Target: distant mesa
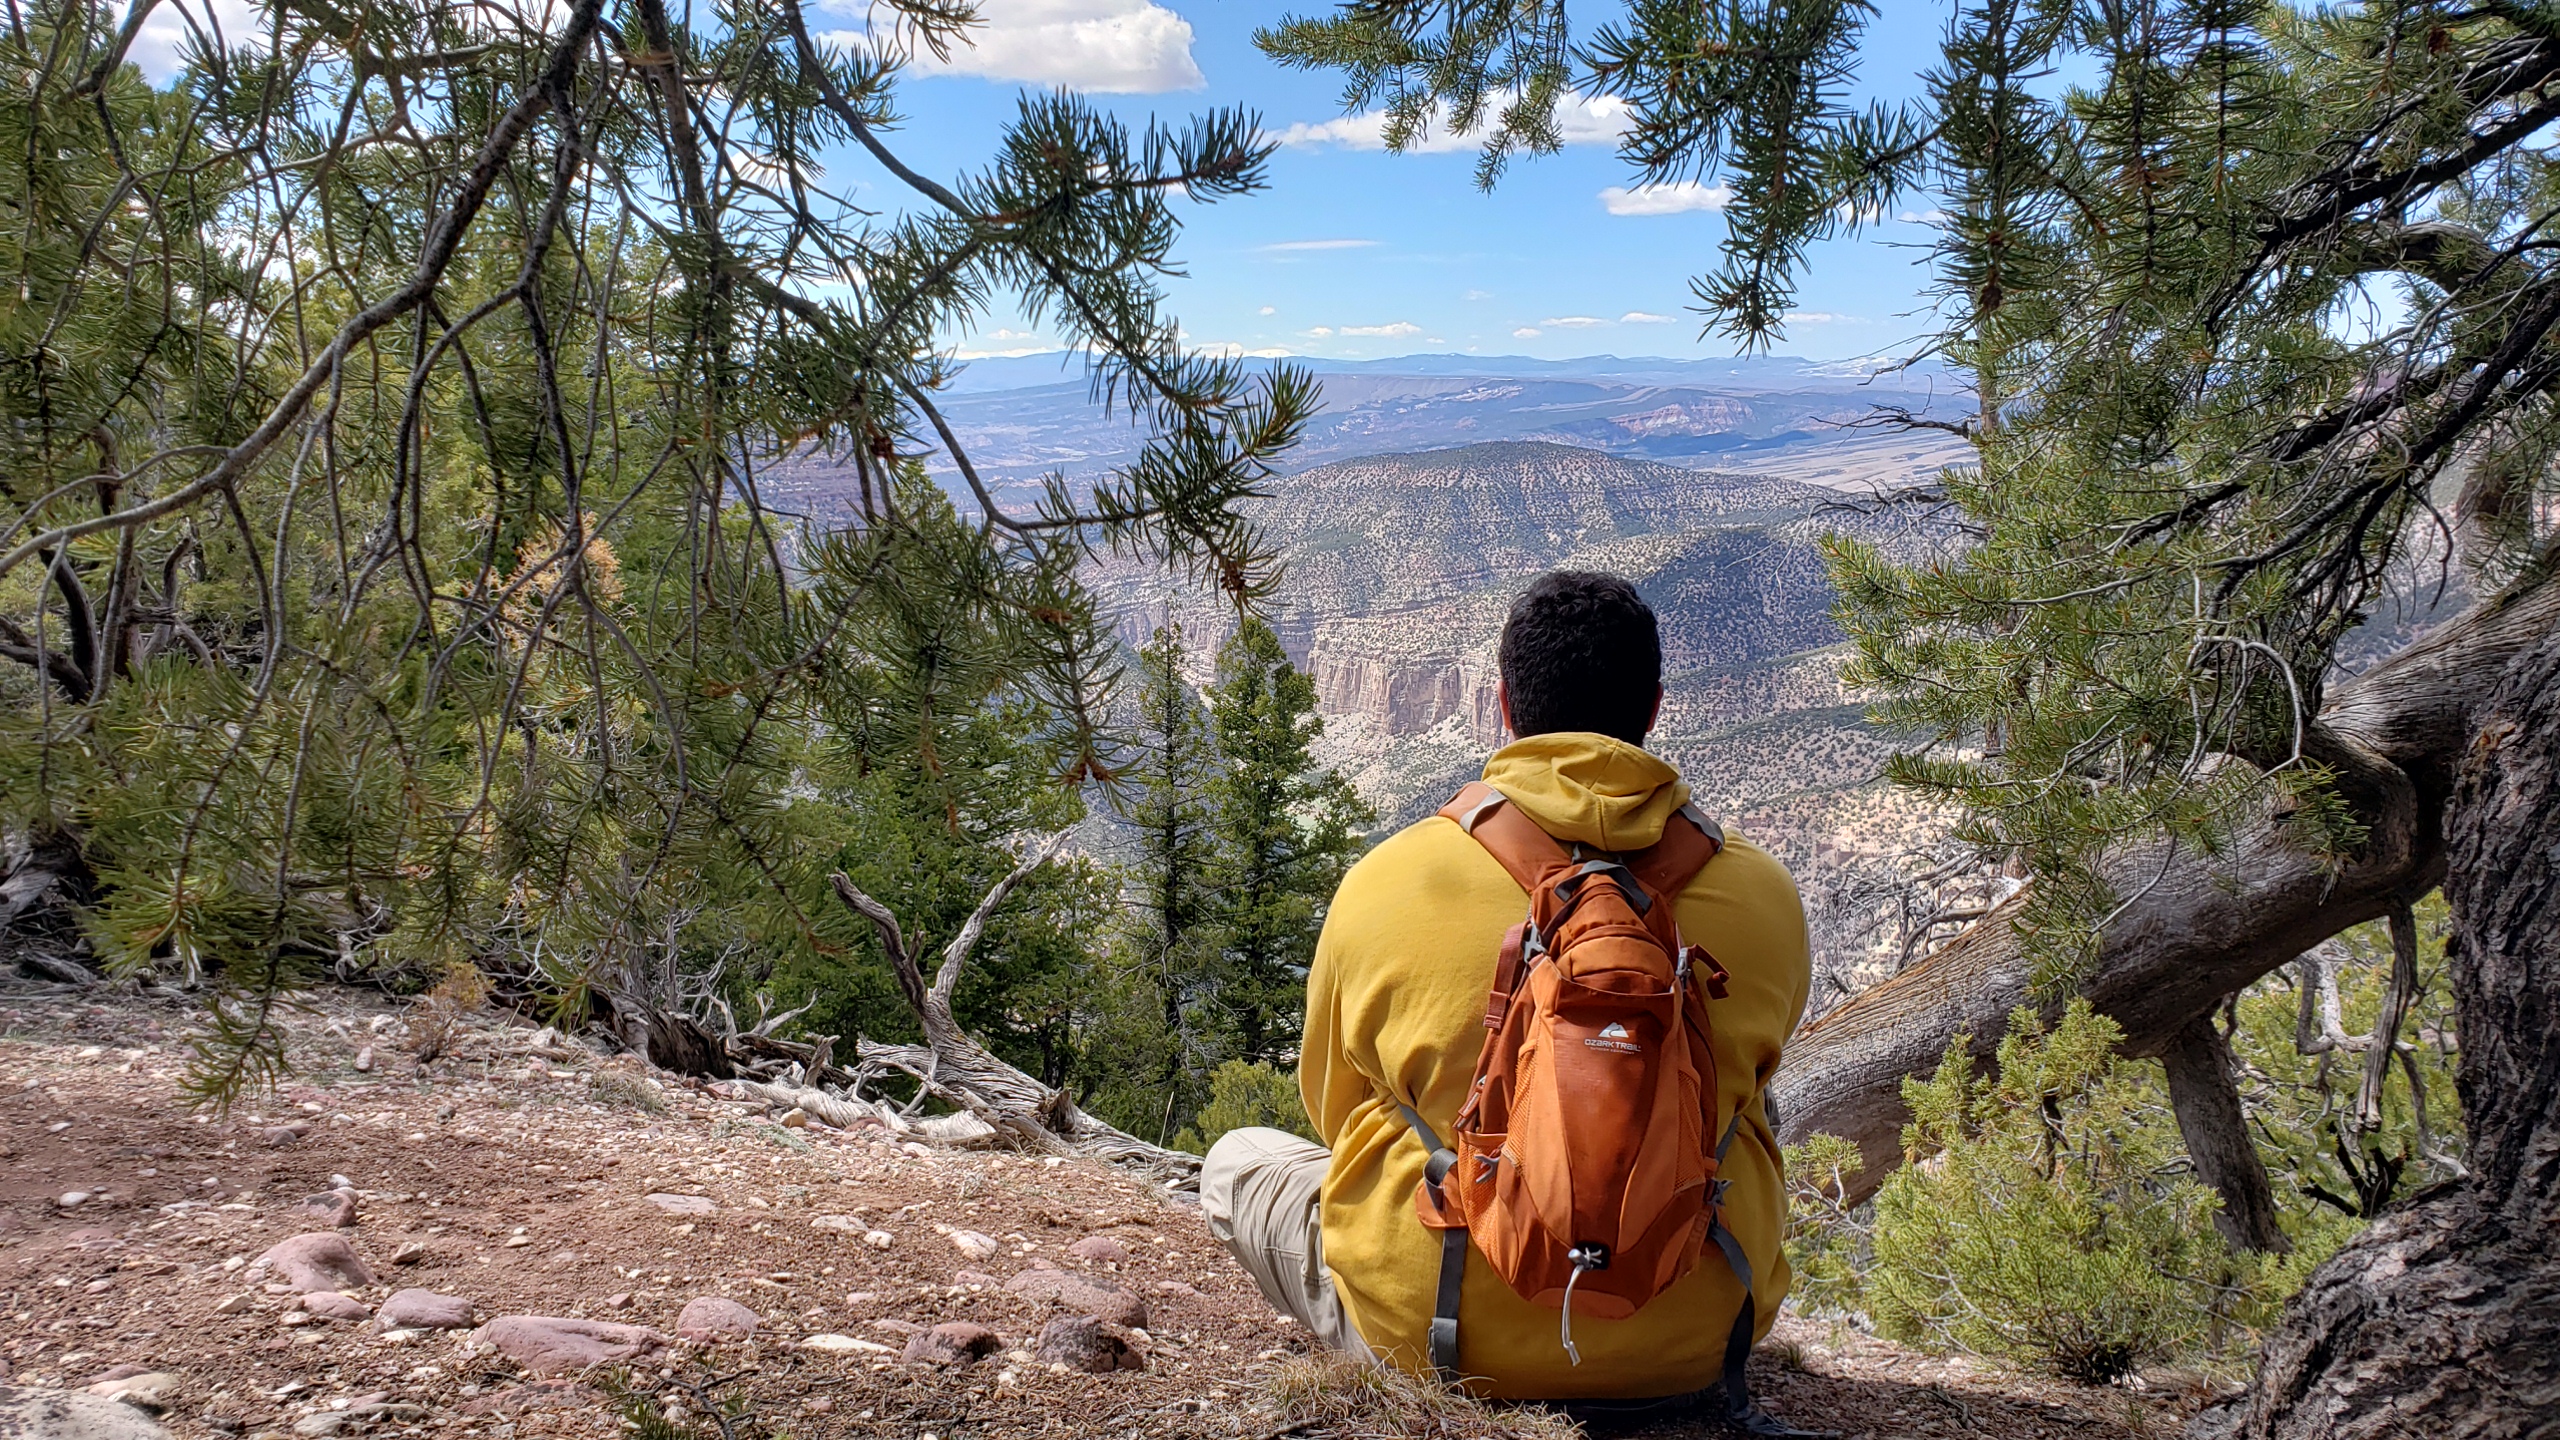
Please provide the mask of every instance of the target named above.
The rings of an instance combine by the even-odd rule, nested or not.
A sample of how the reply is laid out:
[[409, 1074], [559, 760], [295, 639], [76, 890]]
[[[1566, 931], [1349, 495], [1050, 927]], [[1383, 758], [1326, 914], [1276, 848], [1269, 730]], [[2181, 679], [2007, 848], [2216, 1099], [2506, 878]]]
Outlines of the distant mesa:
[[[1314, 362], [1325, 404], [1285, 463], [1299, 473], [1357, 457], [1418, 452], [1473, 441], [1545, 441], [1632, 459], [1780, 477], [1841, 490], [1903, 483], [1967, 456], [1963, 443], [1944, 433], [1852, 427], [1887, 400], [1952, 420], [1970, 411], [1944, 376], [1925, 369], [1874, 377], [1847, 366], [1780, 357], [1703, 361], [1419, 356], [1376, 362]], [[1051, 473], [1078, 490], [1131, 458], [1145, 437], [1124, 412], [1097, 407], [1081, 367], [1055, 355], [975, 363], [941, 406], [1002, 503], [1029, 507]], [[849, 467], [813, 455], [768, 468], [759, 482], [769, 502], [823, 520], [847, 517], [859, 485]], [[966, 509], [975, 507], [945, 458], [928, 459]]]
[[[1342, 461], [1283, 479], [1254, 513], [1287, 566], [1270, 612], [1285, 645], [1313, 677], [1328, 726], [1327, 755], [1389, 819], [1413, 818], [1437, 806], [1500, 740], [1495, 645], [1510, 599], [1530, 577], [1554, 567], [1605, 569], [1632, 577], [1662, 617], [1669, 693], [1655, 744], [1693, 776], [1706, 800], [1810, 851], [1839, 843], [1830, 818], [1850, 793], [1868, 790], [1888, 748], [1839, 684], [1842, 637], [1818, 540], [1826, 529], [1847, 529], [1890, 544], [1927, 542], [1837, 506], [1839, 491], [1768, 474], [1692, 469], [1539, 440], [1474, 444]], [[1165, 620], [1180, 620], [1202, 660], [1233, 623], [1222, 598], [1190, 591], [1136, 561], [1097, 564], [1094, 583], [1117, 608], [1122, 637], [1137, 645]]]

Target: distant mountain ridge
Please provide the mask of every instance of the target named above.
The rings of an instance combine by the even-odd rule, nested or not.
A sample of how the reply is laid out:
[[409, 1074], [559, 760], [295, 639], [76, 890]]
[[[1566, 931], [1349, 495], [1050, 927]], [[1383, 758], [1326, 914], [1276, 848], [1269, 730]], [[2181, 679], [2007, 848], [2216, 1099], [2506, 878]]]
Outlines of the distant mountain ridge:
[[[1495, 645], [1512, 596], [1536, 574], [1562, 567], [1610, 570], [1630, 577], [1661, 617], [1669, 695], [1654, 747], [1698, 778], [1702, 801], [1801, 854], [1840, 840], [1825, 817], [1842, 803], [1865, 806], [1887, 745], [1869, 730], [1838, 680], [1842, 637], [1818, 540], [1825, 527], [1878, 530], [1858, 516], [1826, 513], [1837, 491], [1765, 475], [1695, 470], [1536, 441], [1498, 442], [1346, 460], [1275, 481], [1270, 498], [1249, 508], [1287, 567], [1267, 610], [1284, 643], [1313, 678], [1328, 728], [1324, 753], [1392, 820], [1428, 813], [1500, 742]], [[1224, 597], [1187, 589], [1135, 560], [1096, 564], [1092, 578], [1133, 645], [1168, 621], [1180, 623], [1202, 671], [1233, 622]]]
[[[1874, 426], [1878, 405], [1891, 403], [1951, 420], [1970, 413], [1970, 403], [1940, 374], [1910, 371], [1870, 381], [1797, 360], [1671, 361], [1530, 361], [1516, 357], [1421, 356], [1319, 368], [1325, 404], [1282, 463], [1296, 474], [1361, 457], [1501, 441], [1539, 441], [1655, 463], [1781, 478], [1843, 491], [1898, 486], [1970, 457], [1962, 441], [1942, 432]], [[1077, 490], [1132, 458], [1144, 436], [1126, 413], [1098, 408], [1080, 368], [1054, 357], [978, 362], [939, 404], [1001, 504], [1028, 510], [1053, 473]], [[813, 455], [767, 468], [763, 492], [782, 509], [834, 521], [850, 514], [857, 484], [850, 470]], [[925, 436], [910, 445], [970, 509], [975, 507], [946, 460]]]
[[[1826, 385], [1891, 390], [1950, 391], [1947, 371], [1933, 360], [1910, 365], [1870, 358], [1840, 361], [1815, 361], [1793, 356], [1736, 356], [1697, 358], [1590, 356], [1551, 360], [1519, 355], [1484, 356], [1443, 352], [1363, 360], [1343, 360], [1304, 356], [1249, 358], [1246, 363], [1258, 366], [1293, 364], [1321, 376], [1493, 376], [1628, 380], [1667, 384], [1794, 389]], [[1083, 382], [1083, 354], [1061, 350], [1018, 356], [987, 357], [964, 362], [949, 391], [955, 395]]]

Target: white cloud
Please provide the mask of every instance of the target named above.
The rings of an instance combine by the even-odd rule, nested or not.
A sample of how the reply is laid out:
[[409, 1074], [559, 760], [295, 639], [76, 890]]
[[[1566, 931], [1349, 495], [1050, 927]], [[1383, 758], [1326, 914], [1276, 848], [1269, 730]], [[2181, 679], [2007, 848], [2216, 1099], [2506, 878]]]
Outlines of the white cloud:
[[1470, 289], [1463, 294], [1462, 298], [1467, 301], [1480, 301], [1492, 298], [1492, 292], [1479, 289]]
[[145, 20], [127, 56], [154, 82], [167, 82], [179, 72], [183, 52], [200, 36], [205, 44], [235, 48], [268, 35], [266, 17], [269, 7], [263, 0], [165, 0]]
[[1399, 321], [1376, 325], [1340, 327], [1340, 334], [1346, 337], [1352, 336], [1398, 338], [1421, 333], [1421, 327], [1409, 322]]
[[1331, 327], [1317, 326], [1300, 333], [1311, 338], [1323, 338], [1330, 337], [1334, 332]]
[[[1276, 136], [1281, 144], [1295, 146], [1335, 146], [1348, 149], [1385, 150], [1386, 112], [1369, 111], [1325, 121], [1293, 123]], [[1557, 108], [1557, 123], [1561, 139], [1567, 145], [1616, 144], [1628, 125], [1626, 103], [1616, 97], [1571, 97]], [[1480, 149], [1499, 111], [1498, 101], [1489, 114], [1487, 128], [1474, 133], [1454, 134], [1435, 116], [1422, 132], [1408, 141], [1408, 152], [1437, 153]]]
[[[1193, 29], [1179, 14], [1151, 0], [980, 0], [976, 8], [982, 23], [970, 29], [946, 62], [923, 50], [913, 57], [912, 72], [921, 75], [959, 75], [1099, 92], [1150, 93], [1204, 88], [1206, 81], [1192, 55]], [[839, 31], [823, 38], [849, 48], [867, 43], [862, 31]]]
[[1543, 333], [1538, 327], [1524, 326], [1515, 329], [1511, 332], [1514, 338], [1534, 338], [1539, 336]]
[[963, 347], [955, 350], [954, 354], [960, 361], [999, 358], [1018, 358], [1047, 354], [1060, 354], [1065, 352], [1057, 345], [1052, 343], [1012, 347], [982, 348]]
[[1906, 210], [1899, 213], [1896, 218], [1900, 223], [1920, 224], [1934, 227], [1942, 226], [1951, 220], [1949, 213], [1935, 208], [1921, 212], [1917, 212]]
[[1614, 186], [1601, 189], [1598, 196], [1609, 214], [1621, 216], [1660, 216], [1695, 211], [1722, 211], [1732, 200], [1736, 193], [1724, 185], [1708, 186], [1695, 180], [1668, 184], [1651, 184], [1631, 188]]
[[1820, 311], [1794, 311], [1782, 316], [1785, 324], [1862, 324], [1867, 323], [1863, 318], [1834, 312]]
[[1567, 316], [1546, 319], [1541, 322], [1542, 327], [1575, 329], [1601, 326], [1610, 322], [1598, 317], [1584, 316]]
[[1370, 248], [1378, 246], [1381, 242], [1370, 239], [1315, 239], [1271, 243], [1256, 247], [1259, 252], [1268, 253], [1320, 252]]
[[1287, 349], [1273, 347], [1249, 348], [1235, 342], [1214, 342], [1201, 344], [1197, 348], [1202, 351], [1229, 358], [1285, 358], [1295, 353]]
[[1629, 311], [1620, 317], [1620, 324], [1645, 324], [1670, 323], [1673, 317], [1641, 311]]
[[1258, 314], [1262, 316], [1271, 316], [1276, 314], [1276, 307], [1266, 305], [1259, 308]]
[[1565, 144], [1616, 144], [1631, 124], [1626, 101], [1615, 97], [1576, 97], [1570, 103], [1560, 106], [1556, 117], [1561, 138]]

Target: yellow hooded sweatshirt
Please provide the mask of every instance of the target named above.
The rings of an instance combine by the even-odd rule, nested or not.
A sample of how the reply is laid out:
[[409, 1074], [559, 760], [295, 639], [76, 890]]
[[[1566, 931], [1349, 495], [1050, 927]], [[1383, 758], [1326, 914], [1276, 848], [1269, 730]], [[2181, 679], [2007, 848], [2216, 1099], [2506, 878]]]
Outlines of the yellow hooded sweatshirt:
[[[1434, 816], [1391, 836], [1351, 869], [1333, 900], [1311, 970], [1300, 1084], [1308, 1112], [1332, 1156], [1320, 1201], [1325, 1259], [1350, 1319], [1374, 1352], [1423, 1374], [1441, 1247], [1419, 1223], [1412, 1203], [1427, 1155], [1396, 1110], [1402, 1096], [1445, 1138], [1468, 1091], [1483, 1038], [1483, 1011], [1503, 933], [1525, 915], [1527, 897], [1483, 847], [1451, 821]], [[1810, 963], [1801, 901], [1785, 868], [1750, 842], [1732, 837], [1676, 901], [1682, 937], [1707, 948], [1730, 973], [1729, 995], [1709, 1010], [1719, 1090], [1715, 1134], [1738, 1109], [1748, 1108], [1724, 1162], [1726, 1221], [1754, 1267], [1760, 1331], [1764, 1335], [1792, 1281], [1780, 1247], [1784, 1205], [1780, 1156], [1758, 1100], [1807, 1001]], [[1624, 1321], [1576, 1317], [1573, 1332], [1584, 1363], [1574, 1367], [1559, 1343], [1559, 1312], [1524, 1301], [1480, 1258], [1470, 1256], [1460, 1312], [1461, 1366], [1481, 1393], [1513, 1399], [1642, 1398], [1695, 1392], [1715, 1383], [1742, 1292], [1738, 1279], [1711, 1246], [1690, 1274]], [[1490, 757], [1483, 777], [1558, 840], [1625, 852], [1651, 846], [1689, 791], [1668, 764], [1640, 748], [1594, 733], [1550, 733], [1518, 740]]]

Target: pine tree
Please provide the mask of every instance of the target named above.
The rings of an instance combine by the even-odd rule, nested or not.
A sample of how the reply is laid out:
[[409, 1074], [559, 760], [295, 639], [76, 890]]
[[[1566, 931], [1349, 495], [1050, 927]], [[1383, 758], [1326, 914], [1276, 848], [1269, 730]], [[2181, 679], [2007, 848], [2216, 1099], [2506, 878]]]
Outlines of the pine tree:
[[1123, 773], [1130, 794], [1121, 814], [1135, 841], [1129, 868], [1138, 923], [1136, 967], [1151, 985], [1161, 1015], [1159, 1085], [1164, 1110], [1157, 1127], [1166, 1139], [1205, 1099], [1209, 1076], [1224, 1055], [1218, 989], [1224, 944], [1223, 907], [1217, 888], [1221, 866], [1217, 805], [1221, 766], [1212, 718], [1184, 673], [1186, 655], [1179, 626], [1162, 626], [1139, 655], [1136, 688], [1137, 761]]
[[1315, 764], [1310, 748], [1322, 732], [1313, 681], [1291, 663], [1276, 635], [1264, 621], [1248, 618], [1221, 650], [1210, 701], [1220, 764], [1211, 788], [1217, 849], [1214, 886], [1223, 941], [1218, 998], [1235, 1035], [1233, 1057], [1251, 1064], [1292, 1058], [1302, 1027], [1306, 974], [1331, 895], [1360, 849], [1374, 815], [1338, 773]]
[[[1272, 148], [1249, 113], [1222, 108], [1185, 125], [1128, 124], [1068, 93], [1025, 97], [980, 166], [937, 180], [902, 159], [891, 134], [903, 56], [969, 44], [972, 11], [935, 0], [894, 0], [854, 42], [811, 28], [799, 2], [672, 11], [659, 0], [513, 10], [375, 3], [255, 6], [260, 33], [199, 44], [164, 88], [124, 61], [149, 7], [31, 0], [0, 21], [0, 132], [25, 160], [0, 179], [0, 555], [0, 824], [62, 873], [78, 941], [110, 970], [217, 987], [201, 1087], [223, 1098], [274, 1074], [278, 992], [322, 963], [405, 987], [467, 965], [567, 1019], [739, 998], [785, 957], [868, 944], [826, 891], [827, 861], [848, 849], [886, 856], [940, 826], [956, 882], [1016, 820], [1039, 824], [1107, 766], [1119, 650], [1077, 577], [1097, 547], [1150, 557], [1250, 601], [1269, 583], [1269, 558], [1242, 513], [1315, 404], [1305, 374], [1187, 349], [1163, 295], [1186, 207], [1259, 190]], [[1145, 438], [1117, 472], [1016, 505], [985, 487], [938, 400], [955, 371], [945, 340], [998, 309], [1049, 325]], [[775, 471], [833, 463], [849, 475], [843, 508], [796, 528], [767, 501]], [[1013, 765], [1005, 809], [973, 816], [952, 765]], [[930, 457], [973, 514], [932, 514], [912, 490]], [[952, 754], [973, 724], [1007, 743]], [[971, 970], [993, 986], [1019, 954]]]

